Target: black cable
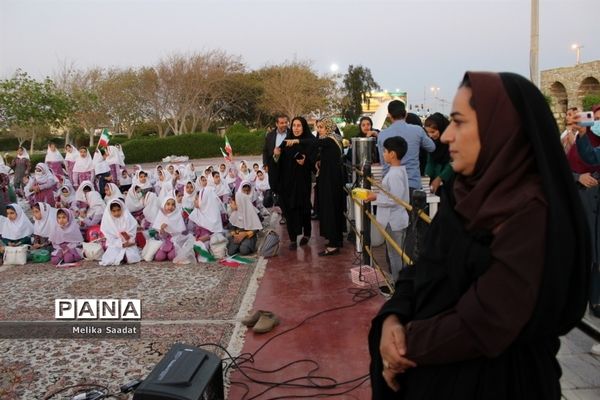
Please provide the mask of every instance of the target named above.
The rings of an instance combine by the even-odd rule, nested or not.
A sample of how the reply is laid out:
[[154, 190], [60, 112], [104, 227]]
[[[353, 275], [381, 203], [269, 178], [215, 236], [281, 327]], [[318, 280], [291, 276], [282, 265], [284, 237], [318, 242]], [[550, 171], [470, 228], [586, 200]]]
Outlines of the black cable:
[[[249, 386], [245, 382], [230, 381], [231, 385], [237, 385], [242, 387], [246, 390], [241, 400], [252, 400], [264, 395], [271, 390], [282, 387], [327, 390], [331, 390], [341, 386], [361, 381], [358, 385], [346, 391], [338, 393], [324, 393], [309, 395], [295, 395], [273, 398], [268, 400], [284, 398], [309, 398], [338, 396], [356, 389], [369, 379], [369, 374], [342, 382], [337, 382], [334, 378], [321, 376], [313, 375], [321, 367], [317, 361], [307, 359], [295, 360], [273, 370], [265, 370], [243, 365], [247, 363], [254, 363], [255, 356], [267, 346], [270, 342], [279, 337], [297, 329], [308, 321], [324, 314], [353, 307], [367, 300], [377, 296], [377, 292], [369, 288], [348, 288], [347, 292], [352, 294], [352, 303], [323, 310], [307, 317], [296, 325], [273, 336], [252, 353], [243, 353], [234, 358], [221, 344], [205, 343], [198, 347], [213, 346], [222, 350], [229, 357], [222, 359], [231, 361], [225, 369], [224, 373], [230, 369], [237, 369], [247, 379], [251, 382], [267, 386], [265, 390], [247, 399], [250, 392]], [[273, 382], [266, 380], [260, 380], [248, 375], [246, 371], [265, 374], [270, 374], [281, 371], [299, 363], [312, 363], [315, 367], [310, 369], [306, 375], [295, 377], [279, 382]], [[307, 381], [311, 384], [296, 383], [301, 381]]]

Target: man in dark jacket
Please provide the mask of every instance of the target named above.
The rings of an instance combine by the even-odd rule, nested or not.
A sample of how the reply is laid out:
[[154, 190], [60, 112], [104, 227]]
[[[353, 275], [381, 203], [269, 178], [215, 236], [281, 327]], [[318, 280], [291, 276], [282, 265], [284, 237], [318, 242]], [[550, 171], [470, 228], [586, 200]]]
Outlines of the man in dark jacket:
[[[274, 149], [282, 144], [290, 131], [289, 124], [289, 118], [284, 114], [278, 114], [275, 119], [276, 128], [266, 134], [265, 143], [263, 150], [263, 165], [268, 165], [268, 161], [272, 158]], [[280, 223], [285, 224], [286, 222], [284, 217], [282, 216]], [[272, 189], [276, 186], [272, 182], [269, 182]], [[272, 174], [269, 174], [269, 178], [271, 179]]]

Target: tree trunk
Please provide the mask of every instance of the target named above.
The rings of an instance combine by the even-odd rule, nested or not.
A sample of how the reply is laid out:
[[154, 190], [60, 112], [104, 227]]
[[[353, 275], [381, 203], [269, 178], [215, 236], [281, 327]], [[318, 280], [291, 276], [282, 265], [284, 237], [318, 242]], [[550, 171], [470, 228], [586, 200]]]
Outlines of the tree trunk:
[[34, 150], [35, 134], [35, 129], [36, 128], [32, 127], [32, 134], [31, 138], [30, 149], [29, 153], [32, 154], [33, 154]]
[[67, 143], [68, 144], [69, 144], [70, 134], [70, 130], [68, 129], [66, 129], [65, 138], [65, 147]]
[[90, 134], [89, 147], [93, 147], [94, 145], [94, 129], [90, 127], [89, 136]]

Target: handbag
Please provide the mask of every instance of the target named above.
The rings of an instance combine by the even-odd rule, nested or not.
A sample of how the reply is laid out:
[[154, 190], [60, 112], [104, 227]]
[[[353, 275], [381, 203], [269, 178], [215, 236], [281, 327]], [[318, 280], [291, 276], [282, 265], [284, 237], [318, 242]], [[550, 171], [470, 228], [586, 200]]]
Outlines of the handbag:
[[27, 261], [27, 252], [30, 246], [28, 245], [22, 245], [14, 247], [5, 246], [4, 248], [3, 261], [5, 265], [25, 265]]
[[83, 248], [84, 256], [86, 260], [92, 261], [101, 260], [104, 253], [102, 246], [99, 242], [82, 242]]
[[31, 261], [34, 263], [45, 263], [50, 261], [51, 260], [51, 256], [50, 251], [49, 251], [45, 249], [35, 249], [37, 250], [32, 250], [30, 253]]
[[258, 254], [260, 257], [269, 258], [278, 255], [280, 240], [279, 235], [273, 230], [268, 230], [265, 236], [261, 245], [258, 250]]
[[143, 259], [148, 262], [149, 262], [153, 261], [154, 257], [161, 247], [162, 245], [162, 241], [150, 238], [146, 242], [146, 244], [142, 250], [141, 255], [142, 259]]

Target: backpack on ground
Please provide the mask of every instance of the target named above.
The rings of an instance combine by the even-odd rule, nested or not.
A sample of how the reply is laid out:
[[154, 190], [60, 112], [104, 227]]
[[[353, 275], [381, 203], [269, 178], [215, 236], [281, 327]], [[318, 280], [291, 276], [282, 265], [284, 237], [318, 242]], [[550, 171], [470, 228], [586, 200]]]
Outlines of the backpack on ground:
[[265, 258], [269, 258], [278, 255], [280, 240], [279, 235], [273, 230], [268, 230], [263, 240], [261, 245], [258, 250], [258, 255]]

